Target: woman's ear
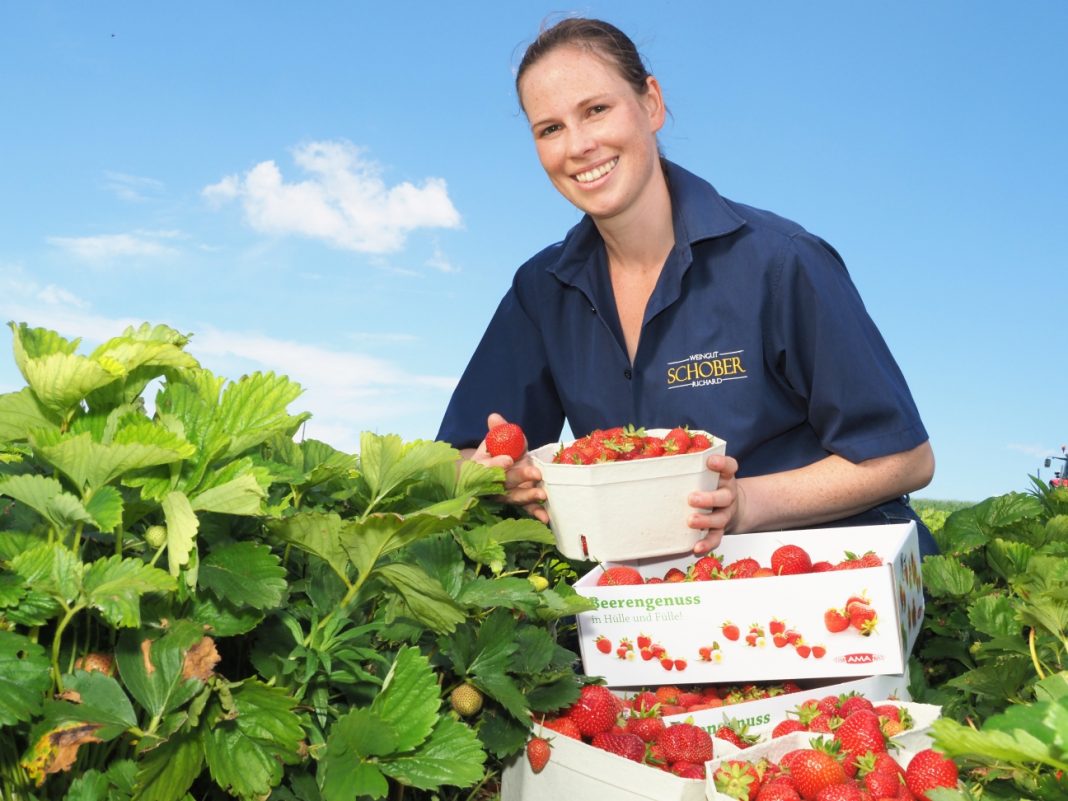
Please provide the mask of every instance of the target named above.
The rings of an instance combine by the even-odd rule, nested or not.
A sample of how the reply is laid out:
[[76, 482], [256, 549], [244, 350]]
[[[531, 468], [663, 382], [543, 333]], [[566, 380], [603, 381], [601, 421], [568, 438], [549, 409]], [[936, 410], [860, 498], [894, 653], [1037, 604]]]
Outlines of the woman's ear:
[[660, 85], [656, 78], [650, 75], [646, 79], [647, 90], [641, 98], [647, 110], [652, 132], [658, 132], [662, 127], [666, 118], [666, 109]]

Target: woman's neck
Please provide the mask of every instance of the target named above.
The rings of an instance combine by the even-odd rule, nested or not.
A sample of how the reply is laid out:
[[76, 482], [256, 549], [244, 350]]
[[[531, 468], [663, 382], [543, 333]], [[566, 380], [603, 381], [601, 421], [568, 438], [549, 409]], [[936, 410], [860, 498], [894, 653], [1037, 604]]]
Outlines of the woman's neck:
[[639, 202], [630, 207], [626, 214], [604, 220], [594, 220], [604, 241], [611, 270], [632, 273], [645, 273], [654, 272], [658, 274], [674, 244], [674, 231], [670, 196], [663, 172], [657, 171], [655, 179], [647, 188]]

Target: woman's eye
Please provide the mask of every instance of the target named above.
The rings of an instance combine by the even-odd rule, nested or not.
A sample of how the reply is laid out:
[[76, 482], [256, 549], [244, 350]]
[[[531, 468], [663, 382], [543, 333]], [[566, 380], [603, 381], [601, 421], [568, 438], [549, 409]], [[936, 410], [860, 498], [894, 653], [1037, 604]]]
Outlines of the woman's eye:
[[553, 124], [545, 127], [540, 130], [539, 135], [541, 137], [545, 137], [550, 135], [560, 130], [560, 126], [557, 124]]
[[589, 110], [589, 114], [600, 114], [608, 110], [608, 106], [601, 104], [596, 104], [598, 105], [591, 106]]

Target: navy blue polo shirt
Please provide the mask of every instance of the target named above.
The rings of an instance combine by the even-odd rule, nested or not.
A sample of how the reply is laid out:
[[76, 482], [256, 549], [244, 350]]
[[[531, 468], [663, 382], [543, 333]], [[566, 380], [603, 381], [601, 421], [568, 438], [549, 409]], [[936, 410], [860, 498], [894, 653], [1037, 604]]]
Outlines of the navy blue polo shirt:
[[603, 241], [591, 219], [583, 218], [561, 242], [545, 249], [519, 268], [451, 398], [437, 437], [460, 448], [476, 446], [485, 436], [487, 414], [496, 411], [525, 428], [531, 448], [558, 440], [566, 417], [574, 434], [630, 423], [648, 428], [687, 425], [712, 432], [727, 441], [727, 452], [739, 461], [739, 476], [760, 475], [805, 466], [833, 453], [855, 462], [911, 449], [929, 439], [904, 378], [865, 307], [840, 257], [831, 246], [788, 219], [722, 198], [708, 182], [666, 161], [676, 241], [647, 305], [634, 362], [629, 361], [610, 283]]

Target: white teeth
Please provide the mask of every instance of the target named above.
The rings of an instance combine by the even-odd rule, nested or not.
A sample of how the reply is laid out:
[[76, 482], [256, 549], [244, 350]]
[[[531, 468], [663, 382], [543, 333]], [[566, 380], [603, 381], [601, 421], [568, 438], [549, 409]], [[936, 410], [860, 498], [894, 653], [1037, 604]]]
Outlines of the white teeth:
[[598, 167], [588, 171], [576, 174], [575, 177], [578, 182], [583, 183], [590, 182], [605, 175], [614, 169], [618, 162], [618, 157], [611, 161]]

